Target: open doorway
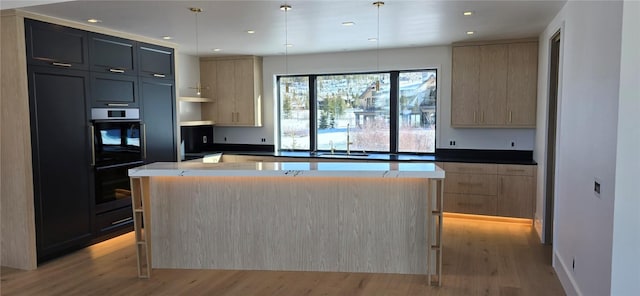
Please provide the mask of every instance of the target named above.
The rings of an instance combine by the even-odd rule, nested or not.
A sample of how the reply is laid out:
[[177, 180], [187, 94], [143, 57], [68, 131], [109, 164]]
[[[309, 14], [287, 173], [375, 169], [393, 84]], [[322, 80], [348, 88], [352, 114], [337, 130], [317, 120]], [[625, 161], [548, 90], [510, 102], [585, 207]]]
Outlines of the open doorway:
[[559, 73], [560, 45], [561, 39], [559, 30], [550, 40], [550, 53], [548, 101], [547, 136], [546, 162], [545, 199], [545, 232], [544, 243], [550, 245], [553, 243], [554, 203], [556, 160], [556, 148], [558, 95]]

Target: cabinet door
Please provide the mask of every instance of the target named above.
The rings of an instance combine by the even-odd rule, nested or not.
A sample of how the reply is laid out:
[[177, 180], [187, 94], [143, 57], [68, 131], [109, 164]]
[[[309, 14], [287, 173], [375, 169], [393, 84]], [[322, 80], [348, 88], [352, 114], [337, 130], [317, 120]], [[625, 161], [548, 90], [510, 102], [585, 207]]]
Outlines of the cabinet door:
[[90, 70], [98, 72], [111, 73], [115, 73], [127, 75], [138, 75], [137, 70], [136, 41], [95, 33], [89, 33], [90, 47], [90, 59], [91, 65]]
[[80, 30], [38, 21], [25, 19], [25, 31], [27, 58], [28, 63], [34, 65], [43, 65], [55, 67], [88, 70], [88, 51], [87, 32]]
[[142, 118], [144, 125], [143, 129], [145, 162], [149, 163], [163, 161], [167, 161], [171, 162], [177, 160], [175, 131], [176, 127], [175, 98], [175, 86], [172, 80], [142, 78], [141, 83], [142, 113]]
[[537, 43], [533, 42], [529, 43], [522, 43], [510, 44], [508, 48], [508, 67], [507, 112], [507, 124], [512, 126], [535, 127], [536, 121], [537, 78]]
[[203, 103], [201, 106], [201, 116], [203, 120], [213, 120], [216, 124], [218, 120], [217, 115], [218, 111], [217, 84], [217, 61], [206, 60], [200, 62], [200, 81], [202, 89], [202, 97], [207, 98], [213, 99], [215, 101], [211, 103]]
[[479, 95], [478, 100], [480, 108], [479, 121], [480, 125], [489, 126], [500, 126], [505, 124], [507, 80], [507, 63], [508, 45], [485, 45], [480, 47], [480, 58]]
[[216, 125], [235, 125], [236, 119], [236, 114], [235, 99], [236, 95], [235, 74], [235, 60], [221, 60], [217, 62], [217, 94], [216, 99], [218, 112]]
[[91, 73], [92, 89], [92, 107], [135, 107], [139, 106], [138, 97], [138, 77], [127, 76], [118, 74], [113, 74]]
[[451, 113], [451, 126], [471, 126], [476, 124], [478, 118], [477, 109], [479, 85], [480, 58], [480, 51], [478, 46], [466, 46], [464, 47], [454, 47], [452, 51], [453, 56], [452, 63], [452, 90]]
[[170, 79], [174, 79], [174, 50], [170, 48], [154, 45], [142, 43], [138, 43], [139, 65], [139, 76], [144, 77], [163, 78]]
[[87, 244], [92, 237], [93, 209], [93, 202], [91, 184], [93, 177], [93, 171], [90, 165], [90, 132], [87, 119], [88, 115], [85, 99], [88, 95], [89, 76], [85, 71], [65, 70], [31, 66], [28, 70], [30, 104], [35, 207], [36, 217], [36, 242], [39, 261], [50, 258], [61, 253]]
[[235, 90], [235, 110], [236, 112], [235, 125], [249, 125], [253, 126], [255, 121], [255, 106], [254, 75], [254, 66], [253, 59], [244, 59], [235, 61], [235, 76], [234, 80]]
[[498, 215], [502, 216], [526, 218], [533, 218], [533, 210], [534, 198], [533, 177], [529, 176], [508, 176], [504, 175], [498, 177]]

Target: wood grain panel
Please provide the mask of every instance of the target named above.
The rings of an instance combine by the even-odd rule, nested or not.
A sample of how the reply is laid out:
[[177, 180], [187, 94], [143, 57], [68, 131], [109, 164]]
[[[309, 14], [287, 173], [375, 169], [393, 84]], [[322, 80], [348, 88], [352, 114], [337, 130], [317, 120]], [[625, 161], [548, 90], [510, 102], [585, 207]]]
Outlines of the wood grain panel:
[[527, 127], [535, 127], [536, 123], [537, 78], [538, 54], [538, 42], [531, 42], [529, 43], [508, 44], [508, 69], [507, 92], [507, 103], [506, 107], [508, 112], [507, 117], [507, 125]]
[[304, 178], [299, 176], [293, 181], [286, 178], [252, 177], [193, 178], [176, 177], [153, 177], [151, 186], [152, 232], [153, 268], [194, 268], [366, 272], [422, 274], [427, 272], [426, 203], [427, 181], [418, 179], [392, 180], [379, 178], [367, 179]]
[[473, 194], [480, 195], [496, 195], [497, 191], [496, 185], [497, 183], [497, 179], [496, 175], [467, 174], [453, 173], [446, 173], [446, 180], [445, 193]]
[[24, 26], [22, 17], [3, 14], [1, 18], [1, 79], [2, 83], [0, 105], [1, 118], [0, 122], [1, 144], [0, 148], [1, 176], [0, 181], [1, 203], [1, 265], [23, 269], [36, 269], [36, 252], [33, 186], [28, 96], [27, 74], [25, 53]]
[[216, 72], [216, 92], [215, 97], [218, 112], [216, 117], [217, 119], [216, 124], [220, 125], [221, 124], [229, 125], [234, 123], [235, 115], [234, 116], [235, 108], [235, 92], [234, 77], [235, 69], [233, 60], [224, 60], [220, 61], [217, 61]]
[[477, 122], [479, 79], [480, 72], [479, 47], [475, 46], [467, 47], [453, 47], [452, 52], [452, 73], [451, 118], [451, 123], [452, 127], [473, 125]]
[[534, 176], [535, 171], [537, 166], [533, 165], [510, 165], [500, 164], [498, 165], [497, 166], [498, 170], [498, 174], [503, 175], [515, 175], [530, 176]]
[[497, 215], [497, 196], [493, 195], [479, 195], [457, 194], [449, 193], [444, 195], [444, 210], [447, 212], [452, 212], [469, 214], [488, 215]]
[[465, 163], [445, 162], [442, 166], [447, 173], [451, 172], [452, 173], [457, 173], [478, 174], [497, 174], [497, 167], [495, 164], [473, 163]]
[[499, 176], [498, 215], [504, 216], [526, 218], [533, 218], [534, 198], [535, 193], [534, 180], [532, 176]]
[[485, 45], [480, 47], [480, 62], [479, 66], [480, 70], [478, 94], [480, 117], [479, 123], [482, 125], [488, 125], [492, 126], [505, 124], [507, 84], [507, 69], [508, 45]]

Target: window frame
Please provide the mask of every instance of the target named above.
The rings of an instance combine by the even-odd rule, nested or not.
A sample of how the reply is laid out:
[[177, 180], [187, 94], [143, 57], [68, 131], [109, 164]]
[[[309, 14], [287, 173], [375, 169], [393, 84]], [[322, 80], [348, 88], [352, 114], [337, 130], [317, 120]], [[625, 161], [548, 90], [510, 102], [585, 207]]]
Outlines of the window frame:
[[[439, 112], [438, 103], [440, 95], [439, 84], [439, 70], [437, 66], [432, 68], [384, 71], [354, 72], [314, 74], [276, 75], [276, 95], [277, 109], [276, 120], [278, 143], [277, 151], [314, 152], [326, 152], [329, 150], [317, 150], [317, 138], [318, 134], [317, 127], [317, 78], [323, 76], [355, 75], [380, 74], [389, 74], [390, 82], [389, 102], [390, 106], [389, 128], [390, 136], [389, 151], [367, 151], [373, 153], [401, 154], [418, 155], [434, 155], [437, 146], [438, 124], [438, 114]], [[400, 128], [399, 124], [400, 120], [399, 107], [400, 83], [399, 79], [401, 73], [418, 72], [431, 71], [435, 72], [436, 86], [435, 114], [434, 131], [434, 152], [399, 152], [399, 142]], [[282, 115], [281, 78], [289, 78], [292, 77], [308, 77], [309, 87], [309, 149], [284, 149], [281, 147], [282, 141], [281, 123]]]

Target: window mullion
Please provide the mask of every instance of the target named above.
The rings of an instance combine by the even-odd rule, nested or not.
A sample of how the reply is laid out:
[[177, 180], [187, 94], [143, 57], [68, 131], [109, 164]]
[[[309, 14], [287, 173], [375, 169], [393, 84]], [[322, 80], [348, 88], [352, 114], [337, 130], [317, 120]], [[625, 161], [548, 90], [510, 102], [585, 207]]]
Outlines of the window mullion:
[[390, 74], [390, 132], [390, 145], [389, 147], [390, 153], [398, 153], [399, 120], [399, 104], [398, 100], [399, 94], [399, 71], [391, 71]]
[[310, 151], [317, 151], [317, 123], [316, 119], [317, 115], [317, 93], [316, 89], [317, 83], [316, 84], [317, 79], [317, 75], [310, 75], [309, 78], [309, 122], [310, 144]]

